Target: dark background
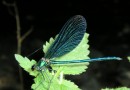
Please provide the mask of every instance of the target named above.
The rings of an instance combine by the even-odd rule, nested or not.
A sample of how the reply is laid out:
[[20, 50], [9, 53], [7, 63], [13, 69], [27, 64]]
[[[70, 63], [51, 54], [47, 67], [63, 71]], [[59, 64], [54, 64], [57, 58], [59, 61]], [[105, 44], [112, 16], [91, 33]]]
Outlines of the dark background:
[[[129, 38], [130, 32], [130, 1], [124, 0], [74, 0], [70, 1], [68, 0], [56, 1], [44, 0], [46, 1], [22, 0], [16, 1], [18, 7], [20, 18], [21, 26], [21, 30], [22, 35], [29, 30], [31, 26], [33, 26], [33, 30], [31, 34], [25, 39], [22, 45], [22, 55], [26, 56], [30, 54], [42, 46], [50, 37], [54, 37], [60, 30], [66, 21], [71, 17], [78, 14], [82, 15], [86, 18], [87, 22], [87, 33], [89, 33], [90, 56], [91, 58], [95, 57], [112, 56], [118, 56], [124, 59], [121, 61], [115, 61], [95, 62], [91, 63], [87, 72], [77, 76], [67, 76], [67, 78], [72, 80], [84, 90], [99, 90], [106, 87], [113, 88], [117, 87], [122, 86], [130, 87], [130, 65], [126, 57], [130, 55], [130, 45], [129, 41], [130, 37]], [[13, 3], [13, 0], [1, 0], [0, 3], [0, 90], [20, 90], [20, 85], [18, 69], [18, 64], [13, 56], [16, 52], [17, 47], [16, 32], [16, 22], [14, 17], [8, 12], [10, 11], [14, 14], [14, 8], [5, 6], [2, 2], [5, 1], [9, 3]], [[24, 86], [25, 90], [29, 90], [31, 85], [33, 82], [33, 78], [28, 75], [29, 74], [24, 71], [23, 70]], [[42, 50], [40, 50], [33, 55], [35, 59], [39, 60], [43, 55]]]

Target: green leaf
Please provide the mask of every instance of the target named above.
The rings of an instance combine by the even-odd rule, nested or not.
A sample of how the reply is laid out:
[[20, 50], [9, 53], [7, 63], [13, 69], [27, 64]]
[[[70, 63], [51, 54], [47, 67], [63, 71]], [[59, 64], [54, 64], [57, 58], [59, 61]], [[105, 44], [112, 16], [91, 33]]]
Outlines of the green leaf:
[[[50, 73], [48, 76], [51, 77], [51, 83], [49, 83], [49, 79], [45, 76], [45, 73], [43, 73], [44, 76], [41, 75], [43, 74], [39, 74], [35, 79], [34, 78], [35, 84], [32, 85], [32, 89], [37, 90], [48, 90], [48, 86], [49, 88], [49, 90], [80, 90], [77, 85], [76, 85], [72, 82], [68, 80], [66, 80], [62, 78], [61, 79], [63, 80], [61, 80], [57, 78], [55, 78], [57, 77], [52, 75], [52, 77]], [[47, 78], [42, 78], [45, 77]], [[46, 74], [48, 74], [47, 72]]]
[[[52, 65], [52, 68], [58, 72], [54, 73], [51, 73], [47, 70], [44, 72], [45, 71], [39, 72], [35, 70], [33, 72], [31, 69], [34, 64], [36, 64], [36, 61], [34, 60], [30, 60], [26, 57], [22, 57], [21, 55], [15, 54], [15, 57], [17, 61], [18, 61], [20, 65], [25, 71], [29, 72], [29, 74], [36, 77], [35, 79], [34, 77], [34, 83], [31, 88], [35, 90], [47, 90], [49, 85], [50, 85], [50, 86], [50, 90], [80, 90], [77, 85], [76, 85], [72, 82], [68, 80], [65, 80], [62, 76], [61, 74], [62, 72], [64, 77], [64, 74], [73, 74], [71, 75], [79, 74], [83, 72], [84, 72], [87, 67], [88, 64], [89, 66], [89, 63], [74, 64], [64, 65]], [[88, 40], [88, 36], [90, 35], [86, 34], [85, 34], [80, 44], [72, 51], [71, 52], [66, 54], [61, 57], [57, 57], [56, 60], [76, 60], [89, 59], [88, 55], [89, 53], [89, 49], [88, 51], [89, 45], [87, 44]], [[47, 41], [45, 45], [43, 45], [44, 53], [46, 53], [51, 44], [55, 41], [54, 40], [53, 38], [50, 38], [49, 43]], [[51, 84], [50, 84], [50, 80], [51, 80]]]
[[15, 54], [15, 57], [21, 67], [31, 75], [34, 76], [35, 76], [39, 73], [36, 71], [32, 71], [31, 69], [34, 64], [36, 64], [36, 61], [34, 60], [30, 60], [26, 57], [22, 57], [21, 55], [17, 54]]
[[117, 87], [119, 88], [115, 88], [109, 89], [111, 88], [101, 89], [102, 90], [130, 90], [130, 88], [124, 87]]
[[49, 42], [51, 43], [48, 43], [47, 40], [44, 46], [43, 44], [43, 52], [46, 53], [50, 46], [54, 41], [54, 39], [52, 38], [50, 38]]
[[[90, 36], [86, 33], [83, 38], [79, 45], [73, 50], [70, 52], [60, 57], [55, 58], [55, 60], [61, 60], [59, 61], [66, 60], [76, 60], [89, 59], [88, 55], [89, 53], [89, 49], [88, 51], [89, 45], [87, 44], [88, 42], [88, 36]], [[72, 74], [70, 75], [81, 74], [83, 71], [84, 73], [86, 68], [87, 70], [87, 65], [89, 65], [89, 63], [83, 63], [79, 64], [80, 63], [76, 64], [70, 64], [66, 65], [68, 64], [64, 65], [51, 65], [53, 69], [57, 71], [59, 68], [62, 72], [63, 71], [64, 74]], [[49, 41], [49, 44], [47, 41], [46, 44], [42, 47], [44, 47], [44, 52], [46, 53], [51, 44], [55, 41], [54, 40], [52, 37]]]

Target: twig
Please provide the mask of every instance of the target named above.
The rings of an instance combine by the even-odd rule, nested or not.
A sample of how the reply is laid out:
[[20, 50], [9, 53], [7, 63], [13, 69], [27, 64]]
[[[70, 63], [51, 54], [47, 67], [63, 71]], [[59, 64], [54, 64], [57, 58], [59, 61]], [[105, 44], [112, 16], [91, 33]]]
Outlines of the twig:
[[[32, 31], [33, 27], [31, 27], [22, 37], [21, 35], [21, 31], [20, 20], [17, 4], [16, 6], [16, 2], [12, 3], [13, 4], [8, 3], [5, 1], [3, 1], [3, 5], [4, 3], [5, 7], [6, 5], [9, 11], [10, 12], [11, 12], [9, 8], [12, 7], [14, 7], [14, 12], [14, 16], [16, 20], [16, 27], [17, 31], [16, 29], [17, 41], [17, 53], [20, 54], [21, 54], [21, 49], [22, 43], [25, 39]], [[21, 90], [24, 90], [23, 75], [22, 70], [20, 66], [19, 67], [19, 75], [21, 83]], [[12, 13], [9, 14], [13, 15]]]
[[14, 3], [8, 3], [4, 0], [3, 1], [2, 3], [6, 6], [7, 6], [8, 11], [10, 15], [15, 16], [13, 12], [11, 11], [10, 7], [14, 7]]
[[21, 37], [21, 41], [22, 43], [24, 39], [25, 40], [26, 37], [32, 32], [33, 28], [33, 26], [31, 26], [31, 28]]

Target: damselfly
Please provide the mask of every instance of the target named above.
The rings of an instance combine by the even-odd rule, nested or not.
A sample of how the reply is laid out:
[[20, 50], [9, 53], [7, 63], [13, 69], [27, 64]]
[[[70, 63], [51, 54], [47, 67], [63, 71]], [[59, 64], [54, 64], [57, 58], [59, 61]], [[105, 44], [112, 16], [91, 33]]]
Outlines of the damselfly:
[[[87, 26], [86, 21], [84, 17], [80, 15], [77, 15], [73, 17], [67, 21], [63, 27], [53, 43], [51, 44], [49, 48], [45, 54], [45, 56], [38, 61], [38, 63], [33, 66], [33, 70], [34, 69], [40, 72], [41, 72], [41, 73], [44, 78], [46, 77], [48, 78], [48, 81], [50, 77], [48, 76], [47, 76], [46, 72], [47, 70], [50, 71], [54, 71], [52, 67], [52, 65], [58, 65], [60, 66], [65, 65], [78, 64], [83, 63], [96, 61], [113, 60], [121, 60], [121, 58], [119, 57], [106, 57], [98, 58], [88, 59], [84, 59], [78, 60], [80, 59], [72, 60], [74, 59], [66, 60], [56, 60], [57, 57], [60, 57], [66, 55], [66, 54], [71, 52], [73, 50], [79, 45], [83, 38], [85, 34]], [[42, 80], [41, 78], [41, 82], [44, 86], [44, 79]], [[44, 77], [45, 73], [46, 75], [45, 77]]]

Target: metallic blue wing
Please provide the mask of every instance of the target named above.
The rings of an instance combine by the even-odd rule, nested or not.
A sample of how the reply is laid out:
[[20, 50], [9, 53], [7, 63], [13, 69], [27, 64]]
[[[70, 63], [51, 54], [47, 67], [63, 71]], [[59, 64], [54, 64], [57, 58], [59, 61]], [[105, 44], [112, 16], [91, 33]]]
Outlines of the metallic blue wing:
[[71, 51], [76, 47], [77, 47], [77, 46], [81, 41], [86, 31], [86, 27], [87, 27], [86, 21], [84, 17], [80, 15], [77, 15], [73, 17], [67, 21], [63, 27], [58, 35], [58, 36], [54, 42], [50, 47], [45, 55], [45, 58], [50, 58], [48, 59], [58, 57], [63, 55]]

